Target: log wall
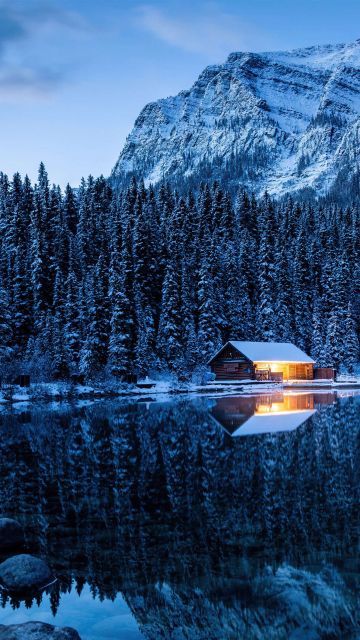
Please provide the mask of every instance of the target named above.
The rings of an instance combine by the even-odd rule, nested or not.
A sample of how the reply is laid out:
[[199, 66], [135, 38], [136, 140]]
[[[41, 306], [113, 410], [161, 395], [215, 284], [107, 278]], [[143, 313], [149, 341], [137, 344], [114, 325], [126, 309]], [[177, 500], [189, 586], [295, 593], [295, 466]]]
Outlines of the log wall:
[[248, 360], [234, 348], [229, 345], [222, 350], [211, 364], [211, 370], [216, 376], [216, 380], [236, 380], [255, 379], [255, 371], [253, 363]]

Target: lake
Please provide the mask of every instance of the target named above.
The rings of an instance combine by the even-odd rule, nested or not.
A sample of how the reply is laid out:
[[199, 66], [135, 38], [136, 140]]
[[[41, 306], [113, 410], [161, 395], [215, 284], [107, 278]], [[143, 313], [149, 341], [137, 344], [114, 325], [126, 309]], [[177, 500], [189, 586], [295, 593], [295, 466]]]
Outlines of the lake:
[[17, 518], [24, 526], [28, 552], [46, 558], [59, 577], [55, 587], [25, 602], [15, 600], [0, 592], [0, 625], [39, 620], [76, 628], [84, 640], [161, 640], [283, 640], [358, 639], [360, 635], [360, 395], [352, 392], [270, 393], [237, 396], [127, 400], [41, 405], [19, 404], [0, 412], [0, 515]]

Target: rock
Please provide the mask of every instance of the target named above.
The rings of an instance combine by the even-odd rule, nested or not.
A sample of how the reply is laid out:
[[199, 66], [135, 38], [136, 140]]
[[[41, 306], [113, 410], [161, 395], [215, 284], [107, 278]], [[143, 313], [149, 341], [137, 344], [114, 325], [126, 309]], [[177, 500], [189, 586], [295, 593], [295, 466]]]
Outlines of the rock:
[[73, 629], [68, 627], [60, 628], [52, 625], [39, 622], [30, 622], [23, 624], [18, 624], [7, 626], [0, 625], [0, 640], [81, 640], [79, 634]]
[[55, 578], [47, 564], [43, 560], [27, 554], [21, 554], [12, 557], [0, 564], [0, 582], [3, 587], [8, 590], [15, 593], [19, 593], [33, 589], [43, 588], [53, 582]]
[[17, 548], [23, 546], [24, 542], [24, 536], [22, 528], [20, 524], [15, 520], [8, 518], [0, 518], [0, 551]]

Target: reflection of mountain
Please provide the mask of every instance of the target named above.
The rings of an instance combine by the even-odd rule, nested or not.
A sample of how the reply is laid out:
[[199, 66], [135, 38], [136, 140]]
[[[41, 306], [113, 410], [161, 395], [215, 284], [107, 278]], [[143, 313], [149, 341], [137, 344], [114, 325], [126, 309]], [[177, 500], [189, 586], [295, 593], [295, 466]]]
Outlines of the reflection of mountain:
[[273, 393], [244, 396], [234, 396], [219, 398], [211, 409], [211, 416], [229, 433], [233, 436], [255, 435], [294, 430], [316, 413], [317, 405], [334, 404], [334, 394], [299, 393], [295, 394]]
[[238, 640], [315, 640], [337, 638], [357, 640], [356, 630], [358, 614], [356, 610], [360, 603], [359, 596], [351, 597], [338, 572], [329, 568], [324, 568], [316, 574], [284, 564], [273, 570], [269, 565], [253, 574], [248, 562], [244, 560], [242, 566], [236, 566], [240, 574], [231, 577], [220, 575], [202, 588], [192, 584], [178, 586], [166, 583], [156, 585], [140, 596], [130, 596], [127, 600], [147, 640], [158, 640], [162, 638], [169, 640]]
[[[357, 397], [316, 412], [311, 426], [274, 437], [230, 439], [209, 416], [207, 399], [148, 405], [108, 403], [53, 412], [35, 409], [28, 416], [0, 415], [0, 513], [18, 518], [25, 524], [30, 551], [46, 556], [62, 579], [51, 594], [54, 613], [62, 604], [62, 595], [74, 580], [78, 593], [87, 582], [94, 597], [108, 600], [123, 592], [147, 639], [210, 640], [306, 638], [295, 631], [308, 624], [309, 638], [355, 638], [359, 601], [359, 472], [360, 466], [359, 403]], [[265, 397], [257, 410], [262, 412], [269, 404]], [[326, 569], [336, 563], [337, 571]], [[277, 395], [272, 404], [282, 403]], [[314, 396], [314, 410], [320, 401]]]

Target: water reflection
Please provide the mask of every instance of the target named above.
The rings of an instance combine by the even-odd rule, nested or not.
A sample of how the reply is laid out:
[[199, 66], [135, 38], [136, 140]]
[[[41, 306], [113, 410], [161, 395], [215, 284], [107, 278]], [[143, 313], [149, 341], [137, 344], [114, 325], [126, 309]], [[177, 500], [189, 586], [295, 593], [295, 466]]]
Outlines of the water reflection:
[[317, 407], [334, 404], [335, 396], [331, 393], [286, 393], [253, 394], [249, 395], [224, 397], [217, 400], [211, 410], [212, 417], [231, 435], [235, 437], [271, 433], [294, 430], [316, 413]]
[[[205, 640], [331, 638], [357, 639], [359, 631], [359, 607], [360, 397], [342, 399], [330, 393], [283, 396], [186, 400], [160, 403], [101, 403], [85, 406], [27, 409], [26, 421], [14, 413], [0, 415], [0, 501], [2, 514], [18, 518], [25, 527], [29, 551], [47, 557], [60, 579], [49, 594], [24, 604], [2, 595], [0, 623], [28, 619], [48, 619], [52, 611], [56, 623], [75, 626], [85, 640], [109, 638], [188, 639]], [[234, 421], [233, 430], [244, 427], [252, 417], [282, 413], [315, 412], [300, 429], [245, 438], [231, 438], [213, 418], [220, 408], [221, 416]]]
[[[61, 606], [57, 611], [55, 620], [57, 626], [67, 626], [69, 622], [69, 611], [71, 611], [71, 625], [77, 629], [80, 635], [87, 640], [101, 640], [111, 638], [125, 640], [141, 640], [145, 636], [140, 632], [137, 622], [124, 598], [120, 594], [113, 600], [108, 599], [102, 600], [94, 597], [89, 585], [85, 584], [80, 593], [75, 585], [61, 594]], [[0, 613], [0, 624], [21, 624], [35, 619], [48, 624], [54, 624], [52, 598], [43, 593], [42, 599], [31, 608], [24, 603], [20, 604], [16, 609], [7, 608]]]

